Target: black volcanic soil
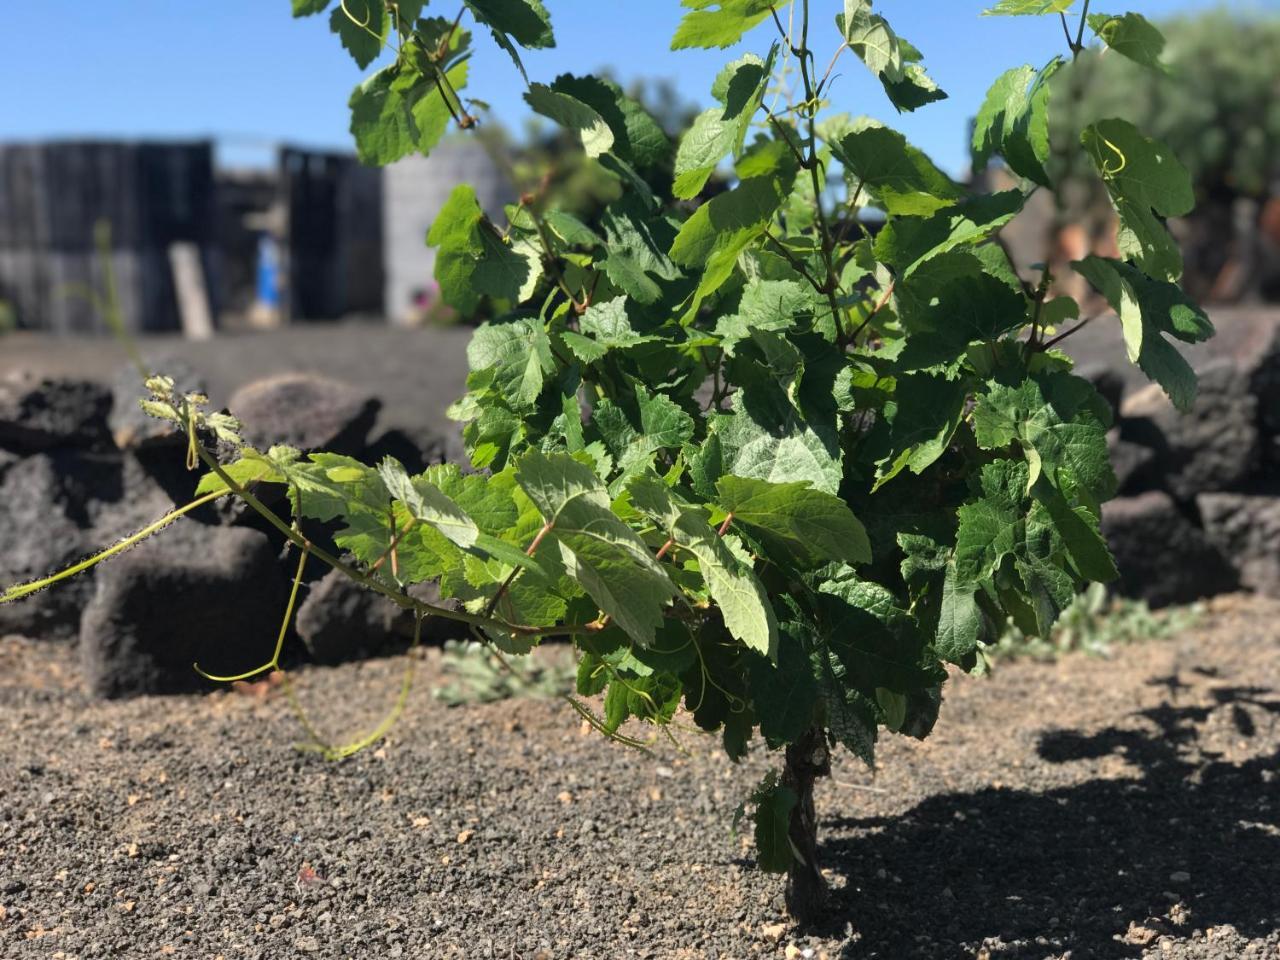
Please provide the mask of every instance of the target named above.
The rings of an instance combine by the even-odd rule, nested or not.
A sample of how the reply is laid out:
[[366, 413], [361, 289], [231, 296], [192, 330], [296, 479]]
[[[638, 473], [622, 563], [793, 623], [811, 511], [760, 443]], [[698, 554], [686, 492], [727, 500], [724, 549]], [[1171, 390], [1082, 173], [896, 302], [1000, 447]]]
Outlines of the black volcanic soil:
[[[1280, 603], [1230, 596], [1213, 602], [1201, 624], [1180, 638], [1122, 649], [1112, 658], [1004, 664], [992, 679], [957, 678], [949, 687], [940, 728], [929, 742], [887, 739], [875, 774], [845, 755], [819, 793], [823, 855], [835, 892], [831, 916], [818, 930], [798, 931], [785, 924], [779, 881], [752, 868], [748, 838], [729, 834], [733, 808], [773, 758], [760, 751], [735, 768], [708, 738], [677, 730], [687, 756], [659, 740], [651, 756], [602, 740], [558, 700], [447, 708], [428, 693], [440, 677], [436, 652], [425, 655], [406, 715], [382, 745], [338, 764], [292, 749], [298, 729], [277, 686], [188, 697], [93, 703], [81, 690], [70, 648], [10, 638], [0, 641], [0, 953], [5, 958], [546, 958], [1128, 958], [1277, 958], [1280, 949]], [[300, 671], [299, 694], [334, 736], [370, 728], [394, 697], [404, 659]]]

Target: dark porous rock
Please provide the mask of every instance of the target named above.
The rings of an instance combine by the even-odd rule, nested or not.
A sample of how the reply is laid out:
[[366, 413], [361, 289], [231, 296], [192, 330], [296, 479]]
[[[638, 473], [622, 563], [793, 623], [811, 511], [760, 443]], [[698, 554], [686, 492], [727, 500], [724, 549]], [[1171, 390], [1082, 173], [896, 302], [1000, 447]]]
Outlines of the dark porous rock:
[[1107, 439], [1109, 458], [1117, 479], [1117, 490], [1122, 495], [1136, 494], [1150, 488], [1156, 484], [1152, 468], [1156, 460], [1156, 454], [1152, 449], [1126, 440], [1121, 437], [1119, 429], [1115, 428], [1108, 432]]
[[[113, 402], [109, 419], [110, 431], [116, 445], [122, 449], [131, 450], [155, 446], [180, 446], [186, 443], [185, 435], [175, 424], [148, 415], [141, 408], [140, 401], [148, 397], [143, 378], [136, 366], [129, 364], [117, 372], [112, 384]], [[159, 358], [146, 363], [148, 369], [173, 379], [178, 393], [207, 393], [207, 386], [198, 372], [188, 362], [175, 358]]]
[[371, 464], [377, 464], [389, 455], [402, 463], [411, 474], [420, 473], [428, 466], [449, 461], [449, 444], [445, 438], [423, 431], [416, 435], [402, 429], [392, 429], [383, 433], [371, 442], [362, 455], [362, 459]]
[[242, 435], [249, 444], [264, 450], [275, 444], [286, 444], [304, 451], [319, 450], [354, 455], [362, 453], [381, 404], [373, 395], [354, 386], [314, 374], [288, 373], [252, 382], [238, 389], [231, 398], [229, 411], [243, 423]]
[[1258, 421], [1264, 435], [1273, 436], [1280, 434], [1280, 316], [1275, 311], [1249, 309], [1241, 311], [1223, 310], [1220, 317], [1216, 312], [1214, 319], [1217, 331], [1214, 337], [1198, 350], [1205, 349], [1215, 356], [1228, 357], [1245, 376], [1251, 392], [1258, 400]]
[[1144, 599], [1154, 606], [1182, 603], [1236, 589], [1238, 578], [1233, 568], [1199, 528], [1182, 514], [1173, 500], [1163, 491], [1151, 491], [1136, 496], [1119, 498], [1103, 505], [1101, 528], [1114, 557], [1120, 573], [1118, 588], [1124, 595]]
[[[414, 633], [414, 614], [387, 598], [358, 584], [337, 570], [332, 570], [312, 586], [305, 600], [299, 605], [295, 628], [313, 661], [330, 665], [375, 656], [383, 656], [402, 651]], [[466, 635], [466, 625], [439, 617], [429, 617], [423, 624], [421, 642], [436, 645]], [[408, 591], [415, 599], [438, 606], [454, 606], [453, 601], [440, 599], [437, 585], [433, 582], [412, 585]]]
[[1207, 365], [1199, 372], [1199, 391], [1192, 409], [1185, 414], [1175, 409], [1159, 386], [1152, 385], [1127, 397], [1121, 407], [1123, 438], [1151, 448], [1156, 453], [1155, 473], [1161, 477], [1164, 487], [1179, 501], [1190, 503], [1198, 493], [1236, 489], [1246, 486], [1256, 475], [1260, 466], [1260, 441], [1256, 424], [1257, 404], [1245, 375], [1230, 361], [1220, 360]]
[[1280, 598], [1280, 497], [1224, 493], [1208, 493], [1196, 498], [1207, 538], [1237, 568], [1241, 585], [1260, 594]]
[[269, 658], [287, 601], [288, 581], [268, 540], [259, 532], [242, 528], [212, 527], [182, 521], [99, 568], [94, 594], [80, 623], [80, 659], [87, 683], [95, 694], [107, 697], [179, 692], [206, 688], [209, 684], [193, 670], [192, 663], [213, 674], [238, 674], [259, 665]]
[[298, 609], [295, 628], [313, 661], [331, 665], [383, 653], [402, 644], [394, 628], [395, 621], [403, 610], [389, 599], [359, 585], [337, 570], [332, 570], [311, 586], [309, 593]]
[[[90, 540], [77, 516], [84, 508], [73, 500], [60, 469], [67, 466], [46, 455], [30, 455], [11, 464], [0, 478], [0, 593], [14, 585], [41, 579], [80, 560], [89, 552]], [[93, 583], [82, 577], [71, 579], [18, 601], [0, 605], [0, 634], [19, 634], [35, 639], [70, 639], [75, 635], [81, 611], [86, 602]]]
[[0, 445], [24, 452], [45, 451], [56, 447], [101, 448], [111, 445], [107, 421], [112, 401], [110, 391], [90, 381], [67, 379], [42, 379], [19, 373], [0, 380]]
[[1111, 366], [1095, 363], [1081, 366], [1074, 371], [1077, 375], [1089, 381], [1107, 402], [1115, 415], [1119, 413], [1126, 385], [1124, 376]]

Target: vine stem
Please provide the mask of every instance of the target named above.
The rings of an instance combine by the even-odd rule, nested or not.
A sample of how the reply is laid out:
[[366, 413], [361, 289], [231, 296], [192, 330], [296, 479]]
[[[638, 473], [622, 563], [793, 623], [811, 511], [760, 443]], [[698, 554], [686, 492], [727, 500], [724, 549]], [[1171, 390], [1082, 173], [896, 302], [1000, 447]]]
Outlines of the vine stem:
[[1041, 352], [1046, 351], [1080, 330], [1090, 323], [1093, 318], [1092, 316], [1081, 321], [1067, 330], [1046, 342], [1040, 344], [1037, 349]]
[[[501, 598], [519, 574], [521, 568], [515, 567], [505, 579], [486, 608], [486, 616], [492, 616]], [[532, 557], [545, 537], [554, 527], [554, 521], [547, 521], [534, 538], [525, 551], [527, 557]]]
[[172, 511], [148, 526], [108, 548], [66, 569], [42, 579], [14, 586], [0, 596], [0, 605], [20, 599], [91, 568], [101, 562], [124, 551], [157, 532], [191, 511], [226, 495], [230, 491], [220, 491], [203, 496]]
[[271, 658], [262, 666], [236, 675], [220, 676], [210, 674], [200, 668], [199, 663], [193, 663], [193, 669], [204, 678], [216, 682], [227, 682], [245, 681], [260, 674], [280, 669], [279, 663], [288, 629], [292, 621], [298, 594], [310, 548], [304, 548], [300, 553], [299, 560], [285, 611]]
[[733, 513], [729, 511], [717, 532], [719, 536], [723, 537], [727, 532], [734, 517]]
[[197, 455], [222, 481], [229, 491], [242, 499], [289, 540], [300, 548], [307, 549], [319, 560], [356, 582], [389, 598], [400, 607], [413, 610], [424, 616], [434, 615], [475, 626], [488, 627], [526, 637], [569, 636], [596, 631], [591, 624], [583, 624], [552, 628], [545, 628], [513, 624], [500, 619], [434, 606], [404, 594], [350, 566], [309, 541], [285, 522], [242, 485], [229, 475], [219, 462], [205, 448], [202, 443], [196, 443]]
[[1083, 37], [1087, 21], [1090, 3], [1090, 0], [1084, 0], [1083, 6], [1080, 18], [1079, 26], [1073, 50], [1073, 55], [1077, 58], [1083, 49]]
[[813, 55], [808, 46], [809, 14], [809, 0], [803, 0], [801, 30], [801, 46], [797, 53], [807, 106], [805, 111], [808, 139], [808, 154], [805, 165], [809, 172], [814, 195], [814, 207], [819, 228], [822, 257], [827, 273], [826, 281], [820, 288], [827, 298], [835, 324], [839, 326], [840, 311], [836, 295], [838, 287], [833, 259], [834, 242], [822, 203], [821, 165], [817, 156], [816, 112], [818, 95], [814, 86], [809, 67]]
[[805, 264], [788, 249], [766, 228], [763, 234], [766, 240], [774, 244], [778, 251], [799, 274], [820, 294], [828, 293], [823, 286], [811, 273]]
[[886, 306], [896, 287], [896, 280], [892, 280], [886, 287], [868, 315], [850, 335], [848, 343], [852, 344], [863, 330], [880, 311]]

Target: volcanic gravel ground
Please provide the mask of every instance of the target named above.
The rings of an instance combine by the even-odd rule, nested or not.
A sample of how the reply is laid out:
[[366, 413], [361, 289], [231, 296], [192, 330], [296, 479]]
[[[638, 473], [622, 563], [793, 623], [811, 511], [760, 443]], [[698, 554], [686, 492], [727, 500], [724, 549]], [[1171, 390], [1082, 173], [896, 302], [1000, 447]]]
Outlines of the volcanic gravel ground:
[[[1020, 958], [1277, 958], [1280, 944], [1280, 604], [1231, 596], [1213, 603], [1198, 627], [1180, 638], [1121, 649], [1113, 658], [1003, 664], [992, 679], [958, 678], [949, 685], [939, 732], [926, 743], [888, 737], [875, 775], [846, 755], [818, 794], [823, 855], [834, 889], [831, 918], [817, 930], [797, 931], [784, 922], [780, 881], [752, 868], [749, 838], [730, 836], [731, 811], [772, 759], [761, 750], [735, 768], [708, 738], [677, 730], [688, 757], [659, 740], [650, 757], [587, 732], [566, 704], [535, 700], [448, 709], [426, 692], [439, 678], [436, 653], [426, 654], [406, 716], [382, 745], [339, 764], [293, 750], [296, 724], [277, 685], [200, 696], [93, 703], [81, 691], [70, 649], [11, 638], [0, 641], [0, 954], [7, 958], [530, 958], [981, 957]], [[367, 730], [393, 699], [404, 659], [299, 672], [298, 692], [329, 732]]]

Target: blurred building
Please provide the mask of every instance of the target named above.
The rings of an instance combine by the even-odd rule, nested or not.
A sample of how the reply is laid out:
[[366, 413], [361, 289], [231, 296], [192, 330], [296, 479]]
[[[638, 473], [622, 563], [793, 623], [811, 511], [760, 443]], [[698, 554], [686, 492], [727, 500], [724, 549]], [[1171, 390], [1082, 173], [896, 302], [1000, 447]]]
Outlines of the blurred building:
[[[92, 141], [0, 146], [0, 298], [8, 302], [19, 324], [71, 334], [100, 328], [102, 307], [91, 298], [104, 295], [111, 280], [121, 312], [135, 330], [172, 330], [179, 325], [179, 283], [209, 272], [214, 254], [216, 192], [211, 143], [132, 143]], [[95, 246], [98, 223], [110, 225], [110, 255], [104, 259]]]
[[435, 250], [424, 244], [428, 229], [455, 186], [466, 182], [474, 188], [482, 208], [497, 221], [504, 205], [515, 201], [515, 190], [491, 159], [483, 145], [475, 139], [458, 139], [441, 144], [427, 156], [410, 156], [383, 169], [384, 311], [393, 323], [412, 323], [429, 313], [436, 303], [437, 295], [434, 279]]
[[0, 301], [10, 308], [18, 327], [70, 334], [106, 331], [104, 297], [112, 286], [125, 328], [141, 332], [181, 331], [192, 337], [208, 336], [216, 326], [257, 325], [333, 319], [355, 315], [384, 316], [399, 324], [422, 319], [435, 304], [434, 252], [424, 245], [427, 230], [454, 186], [472, 183], [484, 208], [497, 218], [514, 193], [480, 143], [464, 138], [439, 145], [429, 157], [412, 157], [384, 169], [363, 167], [349, 154], [281, 146], [273, 170], [216, 170], [212, 143], [72, 141], [0, 145]]

